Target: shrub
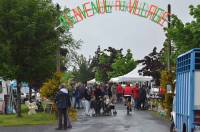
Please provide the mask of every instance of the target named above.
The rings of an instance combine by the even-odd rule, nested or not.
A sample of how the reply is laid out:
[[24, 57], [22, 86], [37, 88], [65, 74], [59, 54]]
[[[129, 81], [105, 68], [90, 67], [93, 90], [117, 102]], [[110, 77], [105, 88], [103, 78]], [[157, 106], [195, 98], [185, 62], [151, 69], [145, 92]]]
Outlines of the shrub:
[[[170, 84], [172, 86], [172, 93], [174, 90], [174, 86], [175, 87], [173, 82], [174, 82], [175, 75], [174, 74], [169, 72], [165, 70], [161, 72], [161, 87], [165, 89], [166, 92], [167, 90], [167, 84]], [[169, 93], [165, 93], [165, 95], [164, 102], [162, 102], [162, 106], [167, 110], [167, 115], [169, 116], [171, 111], [172, 111], [173, 95], [171, 92], [171, 94]]]
[[52, 79], [46, 80], [48, 81], [44, 83], [41, 88], [40, 91], [41, 96], [47, 98], [51, 100], [54, 99], [55, 95], [59, 90], [60, 83], [61, 84], [63, 84], [64, 83], [70, 94], [72, 91], [72, 78], [71, 74], [63, 73], [55, 73]]
[[40, 92], [41, 96], [49, 99], [54, 99], [55, 95], [58, 91], [59, 89], [59, 85], [63, 82], [61, 81], [63, 74], [64, 73], [55, 73], [52, 79], [49, 79], [48, 81], [44, 83], [40, 90]]
[[26, 113], [27, 114], [29, 110], [27, 106], [24, 104], [22, 104], [21, 107], [21, 111], [22, 113]]

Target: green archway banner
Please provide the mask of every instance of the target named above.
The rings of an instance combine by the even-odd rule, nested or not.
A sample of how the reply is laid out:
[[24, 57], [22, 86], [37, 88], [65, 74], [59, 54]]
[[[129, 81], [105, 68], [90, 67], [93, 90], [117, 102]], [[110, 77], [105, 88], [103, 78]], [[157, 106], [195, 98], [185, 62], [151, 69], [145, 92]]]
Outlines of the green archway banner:
[[143, 2], [139, 0], [128, 0], [130, 1], [122, 0], [90, 0], [89, 1], [84, 3], [80, 5], [75, 8], [71, 9], [65, 9], [62, 14], [59, 18], [60, 24], [61, 27], [68, 31], [69, 29], [74, 27], [74, 24], [79, 23], [85, 19], [86, 19], [93, 16], [98, 15], [102, 16], [103, 15], [114, 12], [126, 12], [134, 16], [139, 16], [150, 20], [160, 25], [160, 26], [164, 26], [165, 23], [167, 23], [167, 19], [170, 14], [166, 11], [164, 9], [160, 8], [156, 5], [147, 3], [148, 2]]

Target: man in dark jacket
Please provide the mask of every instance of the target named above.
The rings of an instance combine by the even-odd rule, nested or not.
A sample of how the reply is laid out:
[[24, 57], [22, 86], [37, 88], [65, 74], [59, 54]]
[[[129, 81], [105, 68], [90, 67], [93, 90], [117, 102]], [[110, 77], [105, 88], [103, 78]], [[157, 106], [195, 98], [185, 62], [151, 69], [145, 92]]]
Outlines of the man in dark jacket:
[[140, 104], [142, 105], [142, 109], [144, 109], [145, 105], [144, 107], [146, 99], [146, 86], [144, 84], [140, 89], [139, 91], [140, 95]]
[[102, 98], [103, 96], [102, 90], [101, 90], [99, 85], [98, 85], [94, 93], [95, 95], [96, 100], [99, 100], [101, 96]]
[[[75, 89], [74, 94], [75, 99], [74, 108], [76, 108], [80, 109], [80, 93], [78, 85]], [[78, 108], [77, 106], [78, 104]]]
[[135, 104], [134, 108], [136, 109], [140, 109], [140, 97], [139, 86], [137, 82], [133, 89], [133, 96]]
[[94, 105], [95, 113], [96, 115], [100, 115], [100, 111], [102, 106], [102, 102], [101, 98], [103, 97], [103, 94], [101, 90], [99, 85], [97, 85], [97, 87], [94, 93], [95, 97], [95, 107]]
[[60, 89], [56, 95], [55, 98], [56, 105], [58, 110], [58, 128], [55, 129], [60, 130], [62, 129], [62, 120], [64, 117], [64, 129], [67, 129], [67, 108], [71, 107], [71, 104], [69, 95], [67, 90], [63, 84], [62, 86], [61, 84]]

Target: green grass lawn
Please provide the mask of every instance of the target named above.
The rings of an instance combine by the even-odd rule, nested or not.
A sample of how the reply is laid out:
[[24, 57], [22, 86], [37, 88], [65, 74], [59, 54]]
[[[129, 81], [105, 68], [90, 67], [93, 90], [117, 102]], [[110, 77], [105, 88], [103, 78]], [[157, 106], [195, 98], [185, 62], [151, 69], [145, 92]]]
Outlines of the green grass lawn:
[[42, 113], [38, 113], [34, 115], [28, 115], [28, 108], [24, 105], [22, 105], [22, 116], [21, 118], [17, 118], [15, 114], [9, 115], [0, 115], [0, 126], [17, 126], [34, 125], [44, 125], [55, 124], [56, 122], [56, 118], [54, 114]]
[[16, 115], [0, 115], [0, 126], [16, 126], [33, 125], [44, 125], [55, 124], [56, 122], [56, 120], [55, 115], [51, 115], [46, 113], [38, 113], [34, 115], [22, 114], [22, 117], [21, 118], [17, 118]]

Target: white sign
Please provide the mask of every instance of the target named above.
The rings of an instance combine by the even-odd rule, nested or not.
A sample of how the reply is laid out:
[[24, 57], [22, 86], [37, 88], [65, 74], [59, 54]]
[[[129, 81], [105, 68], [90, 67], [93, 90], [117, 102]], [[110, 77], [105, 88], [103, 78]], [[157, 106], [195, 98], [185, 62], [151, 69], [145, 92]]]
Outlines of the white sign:
[[167, 87], [167, 93], [172, 93], [172, 88], [170, 84], [168, 84]]

